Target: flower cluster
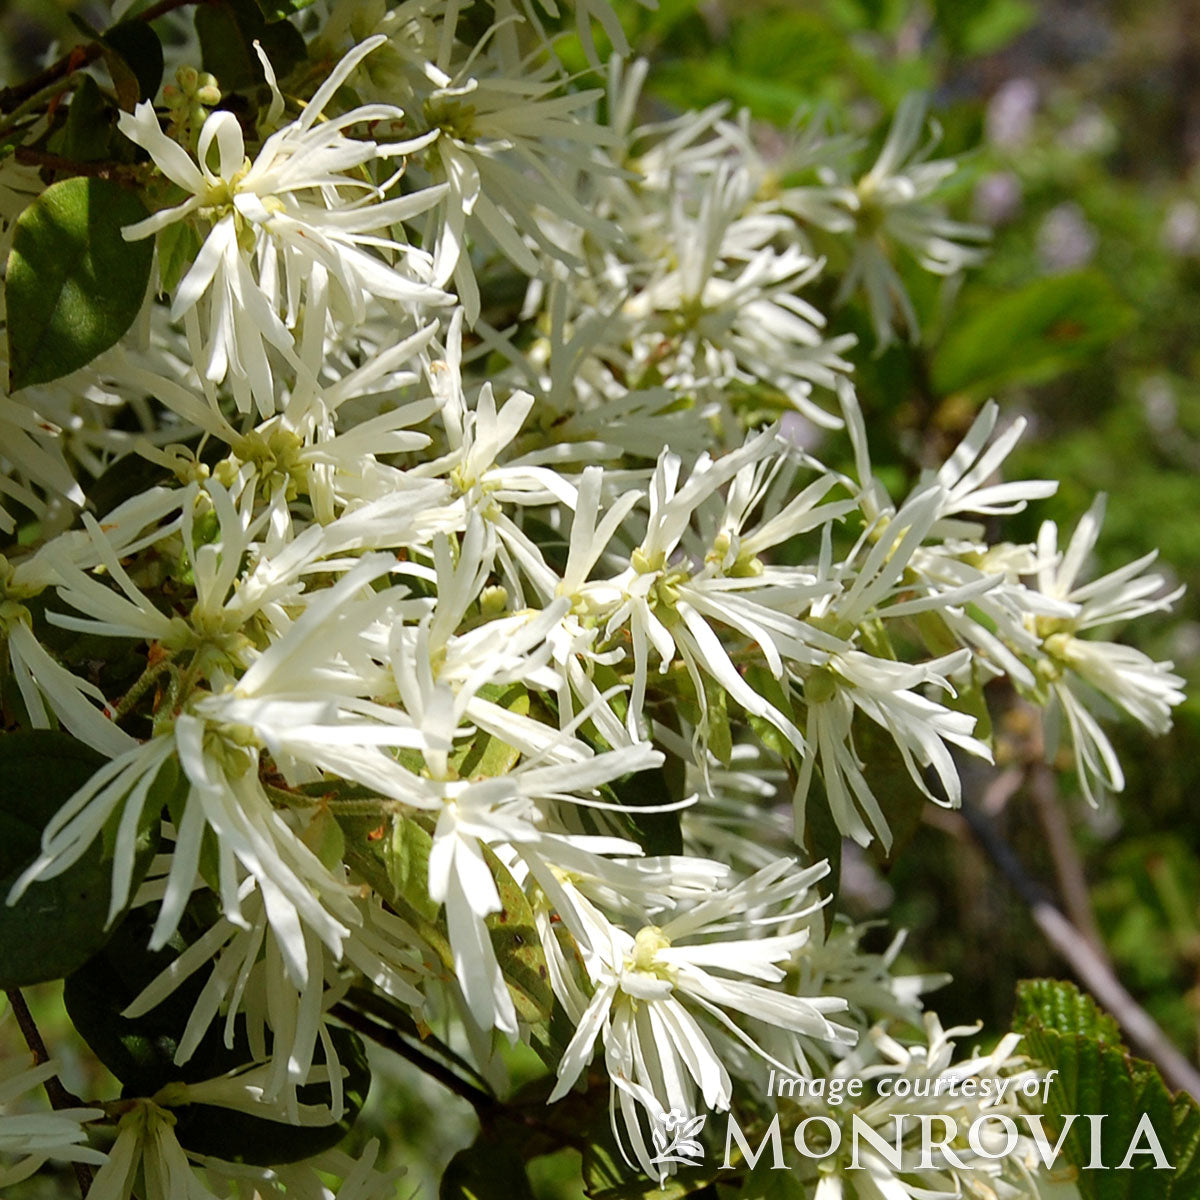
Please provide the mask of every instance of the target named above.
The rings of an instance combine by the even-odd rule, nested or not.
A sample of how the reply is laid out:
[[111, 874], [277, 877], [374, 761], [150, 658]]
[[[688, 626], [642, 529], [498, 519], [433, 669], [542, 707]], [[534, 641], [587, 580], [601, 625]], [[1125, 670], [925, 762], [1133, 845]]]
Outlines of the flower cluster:
[[[820, 247], [842, 247], [841, 294], [864, 290], [879, 340], [918, 330], [895, 252], [946, 275], [974, 261], [981, 231], [948, 220], [932, 198], [954, 164], [929, 159], [923, 102], [904, 103], [876, 161], [856, 179], [847, 142], [813, 127], [768, 161], [746, 123], [719, 108], [639, 126], [644, 63], [612, 61], [605, 88], [578, 89], [556, 58], [537, 7], [495, 3], [495, 22], [482, 30], [451, 0], [366, 5], [340, 0], [326, 10], [306, 63], [279, 79], [263, 49], [258, 121], [226, 106], [208, 79], [181, 122], [143, 100], [118, 126], [142, 155], [153, 215], [124, 229], [126, 240], [157, 239], [156, 291], [128, 336], [79, 373], [3, 398], [2, 494], [44, 523], [0, 561], [0, 632], [26, 726], [63, 728], [106, 760], [50, 820], [8, 901], [70, 871], [102, 840], [113, 861], [109, 918], [144, 909], [153, 969], [122, 1012], [130, 1021], [185, 999], [173, 1061], [183, 1081], [126, 1103], [92, 1195], [126, 1197], [141, 1172], [150, 1196], [329, 1195], [315, 1168], [346, 1174], [342, 1199], [392, 1194], [367, 1159], [269, 1168], [214, 1164], [177, 1140], [175, 1110], [203, 1102], [301, 1124], [343, 1116], [336, 1010], [353, 988], [387, 1000], [421, 1027], [457, 1030], [484, 1078], [497, 1079], [504, 1040], [538, 1046], [555, 1077], [550, 1103], [587, 1084], [594, 1058], [609, 1081], [613, 1130], [632, 1162], [654, 1175], [646, 1133], [663, 1113], [730, 1108], [737, 1079], [774, 1067], [807, 1075], [859, 1069], [871, 1044], [881, 1072], [907, 1070], [918, 1055], [873, 1029], [880, 1020], [919, 1021], [922, 980], [897, 977], [843, 925], [825, 926], [828, 866], [813, 849], [814, 812], [856, 842], [891, 847], [893, 819], [877, 785], [879, 747], [930, 801], [958, 805], [961, 756], [992, 757], [974, 714], [984, 683], [999, 677], [1064, 718], [1085, 796], [1121, 789], [1121, 771], [1099, 719], [1106, 699], [1156, 733], [1167, 729], [1182, 681], [1165, 665], [1090, 632], [1168, 606], [1175, 598], [1145, 561], [1083, 583], [1101, 512], [1094, 508], [1062, 551], [1052, 524], [1031, 545], [990, 542], [983, 523], [1051, 493], [1049, 482], [1000, 482], [999, 469], [1022, 431], [987, 404], [945, 464], [893, 498], [875, 475], [844, 336], [830, 336], [815, 297], [832, 270]], [[79, 1127], [95, 1110], [37, 1119], [18, 1172], [50, 1156], [90, 1161]], [[102, 512], [84, 504], [94, 474], [136, 461], [155, 472]], [[75, 639], [138, 657], [141, 674], [117, 687], [67, 652]], [[247, 1051], [242, 1071], [200, 1082], [188, 1071], [212, 1030]], [[852, 472], [816, 458], [817, 427], [849, 440]], [[578, 2], [581, 29], [617, 30], [606, 4]], [[148, 874], [136, 849], [148, 824], [161, 840]], [[949, 1060], [945, 1036], [932, 1024], [927, 1069]], [[1, 179], [11, 208], [22, 184], [7, 159]], [[325, 1082], [324, 1118], [304, 1097]], [[986, 1069], [1011, 1066], [1006, 1042]]]

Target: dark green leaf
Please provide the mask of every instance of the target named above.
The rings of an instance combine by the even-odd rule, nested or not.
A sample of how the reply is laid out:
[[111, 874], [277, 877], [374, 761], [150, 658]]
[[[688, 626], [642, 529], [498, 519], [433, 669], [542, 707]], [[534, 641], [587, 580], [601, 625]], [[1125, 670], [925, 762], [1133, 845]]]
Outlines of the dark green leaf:
[[601, 791], [607, 800], [625, 806], [618, 818], [628, 836], [638, 843], [647, 855], [681, 854], [683, 849], [680, 810], [650, 812], [638, 810], [674, 803], [678, 797], [672, 794], [667, 772], [663, 766], [623, 776]]
[[593, 1200], [649, 1200], [655, 1197], [665, 1200], [678, 1200], [705, 1191], [718, 1175], [718, 1159], [713, 1155], [703, 1166], [683, 1167], [660, 1183], [626, 1162], [609, 1128], [601, 1125], [593, 1133], [582, 1153], [582, 1172], [585, 1193]]
[[308, 7], [314, 0], [255, 0], [266, 22], [271, 23], [282, 20]]
[[1114, 1018], [1099, 1007], [1091, 997], [1070, 983], [1051, 979], [1025, 980], [1018, 987], [1015, 1020], [1017, 1027], [1037, 1025], [1049, 1031], [1066, 1035], [1075, 1034], [1092, 1038], [1102, 1043], [1122, 1047], [1122, 1040], [1119, 1028]]
[[104, 179], [75, 177], [52, 184], [18, 218], [5, 279], [11, 386], [12, 390], [58, 378], [82, 366], [115, 343], [125, 333], [141, 308], [149, 279], [153, 250], [151, 238], [126, 243], [120, 229], [148, 216], [139, 198], [115, 184]]
[[522, 1158], [515, 1145], [508, 1138], [484, 1136], [454, 1156], [448, 1165], [439, 1186], [439, 1200], [533, 1200], [534, 1196]]
[[77, 162], [99, 161], [107, 156], [113, 125], [110, 105], [91, 76], [82, 74], [79, 86], [75, 89], [67, 114], [60, 151], [67, 158]]
[[303, 37], [295, 27], [285, 21], [267, 23], [255, 0], [217, 0], [196, 9], [195, 24], [200, 42], [203, 68], [216, 77], [223, 91], [231, 91], [266, 82], [253, 42], [258, 39], [278, 78], [282, 77], [306, 57], [307, 47]]
[[[122, 65], [136, 87], [132, 100], [154, 100], [161, 83], [164, 65], [162, 44], [152, 27], [144, 21], [130, 20], [115, 25], [102, 36], [101, 43], [105, 49], [105, 56], [120, 97], [122, 88], [114, 69], [114, 60]], [[122, 107], [132, 110], [133, 104], [127, 105], [121, 96]]]
[[[152, 953], [147, 948], [154, 918], [140, 909], [123, 924], [107, 947], [67, 979], [63, 999], [75, 1028], [103, 1064], [123, 1083], [126, 1097], [152, 1096], [171, 1083], [191, 1083], [216, 1077], [252, 1064], [252, 1055], [243, 1020], [236, 1021], [232, 1046], [224, 1045], [224, 1022], [213, 1022], [186, 1063], [173, 1061], [192, 1009], [208, 978], [204, 967], [184, 981], [160, 1003], [141, 1016], [129, 1018], [120, 1015], [130, 1002], [184, 950], [187, 939], [177, 934], [167, 948]], [[343, 1078], [346, 1110], [341, 1120], [330, 1125], [298, 1127], [213, 1106], [193, 1103], [176, 1109], [176, 1136], [189, 1151], [260, 1165], [271, 1165], [303, 1159], [335, 1145], [345, 1136], [365, 1101], [371, 1078], [361, 1038], [337, 1026], [329, 1031], [339, 1060], [349, 1073]], [[301, 1104], [329, 1105], [330, 1093], [328, 1083], [312, 1083], [297, 1090]], [[325, 1061], [320, 1046], [316, 1058], [318, 1066]]]
[[1037, 8], [1026, 0], [978, 0], [974, 3], [964, 3], [960, 0], [935, 0], [934, 9], [938, 26], [954, 53], [973, 55], [989, 53], [1001, 49], [1032, 24], [1037, 16]]
[[128, 1095], [150, 1096], [171, 1081], [193, 1082], [230, 1071], [249, 1061], [251, 1055], [241, 1026], [232, 1049], [224, 1045], [222, 1023], [214, 1022], [187, 1063], [176, 1065], [173, 1060], [191, 1011], [208, 976], [203, 969], [182, 982], [166, 999], [140, 1017], [126, 1018], [120, 1014], [157, 975], [171, 965], [185, 947], [185, 940], [177, 935], [166, 948], [151, 953], [147, 948], [153, 925], [152, 913], [138, 909], [119, 929], [105, 949], [68, 977], [64, 988], [64, 1003], [75, 1028], [98, 1058], [124, 1085]]
[[831, 871], [815, 884], [822, 897], [828, 897], [829, 901], [822, 910], [825, 931], [827, 935], [832, 928], [840, 886], [842, 862], [843, 836], [837, 825], [828, 801], [823, 781], [814, 770], [807, 795], [802, 801], [804, 805], [804, 846], [811, 861], [815, 863], [827, 860]]
[[[302, 1160], [334, 1147], [348, 1134], [366, 1100], [372, 1078], [362, 1040], [350, 1030], [334, 1026], [328, 1030], [339, 1062], [347, 1073], [342, 1080], [345, 1108], [340, 1120], [324, 1125], [296, 1126], [211, 1105], [192, 1104], [176, 1109], [176, 1136], [187, 1151], [266, 1167]], [[328, 1107], [331, 1097], [328, 1083], [312, 1083], [296, 1089], [300, 1104]], [[325, 1064], [324, 1047], [318, 1044], [315, 1066]]]
[[[42, 828], [79, 787], [83, 786], [106, 760], [68, 734], [48, 731], [25, 731], [0, 736], [0, 988], [18, 987], [67, 975], [95, 954], [109, 940], [123, 913], [108, 927], [107, 921], [111, 890], [112, 862], [101, 837], [66, 871], [52, 879], [31, 884], [14, 906], [3, 904], [9, 890], [40, 849]], [[137, 888], [157, 845], [158, 810], [152, 793], [137, 844], [132, 887]]]

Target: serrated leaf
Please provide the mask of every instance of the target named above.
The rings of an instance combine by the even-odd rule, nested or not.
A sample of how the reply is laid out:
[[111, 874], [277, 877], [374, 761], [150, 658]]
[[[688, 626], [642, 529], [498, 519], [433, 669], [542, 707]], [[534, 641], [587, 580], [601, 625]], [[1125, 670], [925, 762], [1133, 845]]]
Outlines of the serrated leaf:
[[1064, 1034], [1080, 1034], [1117, 1047], [1123, 1046], [1120, 1030], [1114, 1018], [1099, 1007], [1092, 997], [1068, 982], [1051, 979], [1023, 980], [1018, 986], [1014, 1024], [1018, 1027], [1036, 1024], [1048, 1030]]
[[[123, 913], [110, 926], [107, 922], [113, 865], [103, 837], [97, 839], [69, 869], [52, 879], [33, 883], [14, 905], [3, 903], [13, 883], [39, 852], [43, 826], [79, 787], [83, 786], [106, 760], [66, 733], [39, 730], [9, 733], [0, 736], [0, 987], [13, 988], [69, 975], [101, 949], [114, 933]], [[157, 811], [153, 795], [136, 845], [132, 890], [136, 890], [156, 849], [158, 837]]]
[[1174, 1168], [1169, 1192], [1170, 1200], [1185, 1200], [1200, 1194], [1200, 1105], [1189, 1095], [1182, 1093], [1176, 1096], [1172, 1108], [1172, 1124], [1174, 1132], [1174, 1152], [1172, 1160]]
[[[1042, 1067], [1059, 1072], [1049, 1086], [1044, 1125], [1052, 1143], [1066, 1130], [1062, 1156], [1078, 1170], [1076, 1181], [1082, 1200], [1169, 1200], [1173, 1176], [1157, 1168], [1150, 1154], [1134, 1154], [1128, 1170], [1117, 1170], [1130, 1149], [1143, 1115], [1148, 1115], [1168, 1161], [1175, 1163], [1176, 1121], [1190, 1130], [1193, 1118], [1181, 1111], [1178, 1118], [1168, 1090], [1155, 1066], [1132, 1057], [1121, 1042], [1115, 1021], [1072, 985], [1063, 981], [1041, 980], [1019, 984], [1015, 1028], [1024, 1034], [1024, 1048]], [[1099, 1157], [1104, 1169], [1091, 1169], [1093, 1154], [1089, 1115], [1103, 1116]]]
[[126, 243], [120, 230], [148, 216], [138, 197], [106, 179], [76, 177], [51, 184], [18, 218], [8, 261], [5, 283], [11, 390], [52, 380], [80, 368], [119, 340], [140, 311], [150, 276], [153, 249], [151, 239]]

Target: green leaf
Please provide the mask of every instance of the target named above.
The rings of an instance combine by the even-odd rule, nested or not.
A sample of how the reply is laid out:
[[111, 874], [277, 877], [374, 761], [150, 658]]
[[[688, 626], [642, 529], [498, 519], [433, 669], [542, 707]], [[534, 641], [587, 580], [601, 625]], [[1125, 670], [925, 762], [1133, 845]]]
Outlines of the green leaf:
[[217, 0], [197, 8], [194, 20], [200, 43], [203, 68], [216, 77], [223, 91], [231, 91], [264, 83], [265, 77], [253, 43], [259, 41], [277, 76], [281, 78], [306, 57], [307, 47], [303, 37], [296, 28], [285, 21], [266, 22], [255, 0]]
[[[804, 846], [810, 860], [815, 863], [824, 860], [829, 861], [830, 873], [815, 884], [820, 894], [830, 899], [822, 911], [826, 936], [832, 929], [840, 886], [843, 845], [844, 839], [831, 810], [824, 784], [818, 772], [813, 771], [808, 793], [805, 799]], [[794, 786], [796, 778], [789, 773]]]
[[150, 274], [153, 251], [151, 239], [126, 243], [120, 229], [148, 216], [137, 196], [104, 179], [75, 177], [52, 184], [18, 217], [5, 278], [11, 390], [46, 382], [74, 371], [117, 342], [129, 327], [142, 306]]
[[[20, 874], [38, 854], [44, 825], [79, 787], [83, 786], [106, 760], [69, 735], [48, 730], [6, 733], [0, 739], [0, 988], [19, 987], [68, 975], [102, 948], [112, 935], [123, 914], [107, 926], [112, 871], [111, 852], [106, 852], [103, 838], [98, 838], [70, 868], [52, 879], [33, 883], [11, 907], [2, 902]], [[158, 806], [153, 791], [146, 807], [147, 819], [139, 833], [134, 864], [133, 891], [140, 884], [158, 843]]]
[[269, 23], [283, 20], [292, 15], [303, 10], [313, 3], [313, 0], [255, 0], [264, 19]]
[[1012, 293], [996, 296], [952, 325], [933, 355], [932, 381], [937, 393], [944, 395], [966, 390], [982, 394], [1011, 383], [1033, 384], [1052, 379], [1089, 362], [1097, 352], [1120, 336], [1129, 327], [1134, 315], [1105, 277], [1089, 271], [1042, 278]]
[[960, 0], [934, 0], [934, 10], [937, 24], [955, 54], [977, 55], [990, 53], [1001, 49], [1031, 25], [1037, 17], [1037, 9], [1026, 0], [979, 0], [974, 3], [964, 3]]
[[[1048, 1105], [1042, 1121], [1052, 1144], [1067, 1129], [1062, 1148], [1066, 1161], [1078, 1170], [1076, 1181], [1082, 1200], [1167, 1200], [1195, 1193], [1177, 1189], [1173, 1174], [1157, 1169], [1150, 1154], [1134, 1154], [1128, 1170], [1117, 1170], [1134, 1141], [1134, 1135], [1144, 1115], [1148, 1115], [1168, 1162], [1178, 1167], [1181, 1157], [1189, 1170], [1193, 1166], [1200, 1123], [1193, 1101], [1182, 1095], [1173, 1101], [1156, 1067], [1132, 1057], [1121, 1042], [1115, 1021], [1071, 984], [1054, 980], [1025, 981], [1018, 986], [1016, 1029], [1024, 1034], [1025, 1050], [1042, 1065], [1059, 1073], [1048, 1088]], [[1093, 1159], [1091, 1130], [1087, 1114], [1103, 1115], [1099, 1157], [1103, 1170], [1088, 1168]], [[1077, 1113], [1068, 1130], [1069, 1117]]]
[[151, 26], [143, 21], [130, 20], [119, 23], [106, 32], [100, 39], [106, 63], [112, 76], [122, 108], [130, 112], [139, 100], [153, 101], [161, 84], [164, 66], [162, 43]]
[[178, 221], [169, 225], [157, 235], [159, 262], [159, 286], [163, 294], [172, 294], [193, 262], [202, 245], [198, 231], [188, 221]]
[[[436, 954], [447, 974], [454, 974], [454, 962], [445, 927], [442, 906], [431, 899], [428, 892], [428, 860], [433, 841], [430, 833], [419, 821], [398, 812], [387, 816], [337, 816], [345, 837], [345, 862], [409, 923]], [[485, 919], [497, 960], [505, 976], [519, 1018], [532, 1026], [548, 1022], [554, 1005], [548, 969], [528, 898], [504, 865], [486, 845], [482, 849], [497, 886], [502, 909]], [[341, 793], [345, 799], [360, 798], [353, 789]]]
[[327, 806], [322, 807], [310, 821], [302, 836], [302, 840], [325, 867], [333, 872], [339, 870], [344, 858], [345, 848], [345, 838], [341, 827]]
[[69, 105], [61, 143], [61, 154], [76, 162], [96, 161], [107, 157], [113, 127], [110, 106], [93, 78], [83, 74]]
[[384, 867], [397, 896], [402, 896], [417, 912], [431, 921], [436, 920], [440, 906], [428, 896], [428, 862], [433, 839], [426, 829], [415, 821], [402, 816], [393, 817], [390, 835], [384, 838], [382, 847]]
[[677, 855], [683, 852], [680, 810], [649, 812], [639, 810], [673, 803], [679, 798], [672, 793], [670, 777], [664, 765], [623, 776], [600, 790], [606, 801], [620, 803], [624, 808], [617, 816], [629, 837], [636, 841], [647, 855]]
[[585, 1194], [594, 1200], [649, 1200], [653, 1197], [662, 1200], [678, 1200], [707, 1189], [718, 1176], [718, 1160], [712, 1155], [705, 1164], [694, 1167], [683, 1167], [660, 1183], [628, 1164], [622, 1155], [609, 1128], [602, 1124], [592, 1134], [582, 1153], [582, 1175]]
[[[250, 1065], [253, 1058], [243, 1018], [235, 1022], [232, 1046], [225, 1046], [223, 1021], [212, 1022], [188, 1061], [179, 1065], [173, 1061], [190, 1014], [208, 978], [204, 967], [179, 984], [163, 1001], [139, 1017], [127, 1018], [121, 1013], [138, 994], [185, 949], [188, 938], [177, 934], [167, 948], [152, 953], [147, 947], [153, 924], [153, 915], [138, 909], [123, 925], [106, 948], [67, 978], [63, 996], [68, 1016], [97, 1058], [122, 1082], [124, 1097], [151, 1097], [170, 1084], [204, 1081]], [[336, 1026], [329, 1030], [338, 1059], [348, 1072], [343, 1081], [346, 1109], [341, 1120], [330, 1125], [298, 1127], [210, 1105], [192, 1104], [175, 1108], [177, 1136], [187, 1150], [257, 1165], [271, 1165], [296, 1161], [336, 1145], [345, 1136], [365, 1102], [371, 1078], [363, 1044], [353, 1032]], [[328, 1083], [313, 1083], [297, 1089], [301, 1104], [329, 1105], [330, 1093]], [[184, 923], [189, 935], [199, 935], [206, 924], [190, 909]], [[318, 1046], [316, 1063], [324, 1063], [324, 1050]]]
[[427, 887], [427, 862], [431, 839], [429, 833], [414, 821], [398, 813], [386, 818], [363, 816], [337, 816], [345, 834], [345, 863], [409, 923], [434, 952], [447, 976], [454, 975], [454, 964], [446, 932], [439, 918], [441, 906], [429, 899]]
[[853, 735], [855, 750], [864, 763], [864, 775], [886, 818], [891, 834], [891, 848], [885, 853], [878, 838], [870, 844], [870, 853], [882, 864], [891, 864], [918, 831], [925, 805], [931, 803], [913, 779], [893, 737], [875, 722], [860, 717], [854, 724]]
[[445, 1170], [439, 1188], [439, 1200], [534, 1200], [534, 1195], [521, 1154], [509, 1138], [485, 1135], [453, 1157]]
[[121, 1013], [160, 972], [168, 968], [186, 946], [186, 940], [178, 934], [165, 949], [153, 952], [147, 949], [153, 926], [153, 915], [142, 908], [131, 914], [101, 953], [94, 956], [66, 979], [63, 1002], [77, 1032], [131, 1096], [150, 1096], [172, 1081], [192, 1082], [218, 1075], [241, 1066], [252, 1057], [241, 1026], [232, 1048], [224, 1046], [222, 1022], [213, 1022], [188, 1062], [177, 1066], [173, 1060], [191, 1011], [208, 976], [203, 969], [182, 982], [167, 998], [140, 1017], [128, 1018]]
[[1116, 1020], [1097, 1005], [1093, 998], [1069, 983], [1052, 979], [1024, 980], [1018, 985], [1015, 1023], [1016, 1027], [1031, 1027], [1036, 1025], [1047, 1031], [1067, 1035], [1076, 1034], [1118, 1047], [1122, 1046], [1122, 1038]]
[[[481, 729], [471, 741], [457, 748], [449, 757], [449, 765], [463, 779], [493, 778], [509, 773], [516, 765], [521, 752]], [[516, 683], [505, 686], [486, 684], [479, 689], [479, 696], [515, 714], [527, 717], [530, 707], [529, 694], [522, 684]]]
[[1172, 1123], [1174, 1131], [1174, 1154], [1171, 1160], [1174, 1168], [1169, 1195], [1171, 1200], [1186, 1200], [1200, 1193], [1200, 1105], [1189, 1095], [1180, 1092], [1175, 1098], [1172, 1110]]
[[528, 1025], [538, 1025], [550, 1019], [554, 1004], [545, 953], [537, 932], [533, 911], [524, 892], [504, 865], [485, 844], [483, 852], [499, 892], [501, 910], [485, 919], [499, 966], [503, 973], [519, 1019]]

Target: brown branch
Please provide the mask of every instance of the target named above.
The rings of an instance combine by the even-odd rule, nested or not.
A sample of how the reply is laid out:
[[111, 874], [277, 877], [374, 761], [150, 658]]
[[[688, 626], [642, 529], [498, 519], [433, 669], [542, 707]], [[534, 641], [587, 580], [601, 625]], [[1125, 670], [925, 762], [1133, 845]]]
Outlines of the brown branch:
[[[27, 99], [47, 87], [96, 60], [103, 52], [104, 47], [98, 40], [83, 45], [74, 47], [45, 69], [19, 84], [0, 89], [0, 112], [11, 112]], [[130, 19], [143, 23], [148, 23], [174, 10], [190, 5], [208, 3], [210, 0], [161, 0]]]
[[1061, 803], [1053, 770], [1043, 762], [1030, 764], [1028, 775], [1029, 793], [1038, 815], [1054, 865], [1058, 888], [1067, 915], [1072, 923], [1088, 941], [1099, 956], [1110, 961], [1095, 917], [1085, 872], [1072, 832]]
[[83, 162], [31, 147], [19, 146], [14, 149], [14, 158], [18, 163], [41, 167], [72, 176], [92, 176], [125, 184], [132, 183], [137, 169], [128, 165], [109, 162]]
[[[6, 993], [17, 1024], [37, 1066], [50, 1061], [50, 1055], [22, 994], [19, 989], [8, 989]], [[53, 1108], [59, 1110], [83, 1106], [82, 1101], [67, 1090], [56, 1075], [51, 1075], [45, 1080], [43, 1085]], [[93, 1173], [88, 1163], [72, 1163], [82, 1197], [86, 1198], [93, 1180]]]

